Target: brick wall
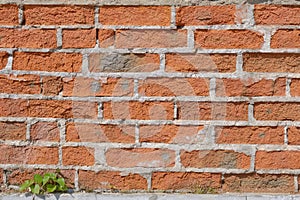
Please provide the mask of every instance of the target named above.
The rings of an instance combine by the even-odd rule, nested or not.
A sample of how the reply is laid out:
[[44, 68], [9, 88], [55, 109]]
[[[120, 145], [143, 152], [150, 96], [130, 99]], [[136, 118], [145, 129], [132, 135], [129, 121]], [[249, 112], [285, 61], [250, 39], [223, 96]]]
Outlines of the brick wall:
[[13, 1], [5, 0], [0, 7], [0, 182], [5, 188], [18, 185], [35, 174], [60, 169], [70, 187], [76, 190], [143, 191], [234, 192], [290, 193], [297, 192], [300, 172], [300, 8], [299, 3], [291, 1], [281, 4], [252, 4], [260, 1], [248, 1], [249, 3], [197, 1], [197, 6], [187, 2], [150, 1], [142, 3], [123, 1], [50, 1], [46, 2], [34, 0]]

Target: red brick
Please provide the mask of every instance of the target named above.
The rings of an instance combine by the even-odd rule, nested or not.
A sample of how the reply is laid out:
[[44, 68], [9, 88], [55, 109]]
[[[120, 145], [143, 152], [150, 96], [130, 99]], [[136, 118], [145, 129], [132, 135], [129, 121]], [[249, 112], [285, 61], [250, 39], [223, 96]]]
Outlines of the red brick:
[[42, 77], [42, 94], [48, 96], [54, 96], [59, 95], [59, 94], [62, 90], [63, 86], [62, 82], [62, 78], [60, 77], [54, 77], [48, 76], [50, 77], [45, 76], [47, 77]]
[[154, 172], [152, 175], [152, 184], [151, 188], [154, 190], [175, 190], [194, 191], [198, 189], [207, 188], [209, 188], [217, 190], [221, 187], [221, 174], [206, 173], [186, 172]]
[[36, 141], [49, 141], [58, 142], [60, 141], [60, 137], [59, 128], [57, 122], [43, 122], [39, 121], [31, 126], [30, 131], [31, 140]]
[[300, 152], [298, 151], [258, 151], [256, 152], [255, 165], [256, 169], [299, 169], [300, 167]]
[[172, 102], [152, 102], [148, 101], [144, 102], [132, 101], [126, 102], [122, 101], [124, 102], [104, 102], [103, 105], [104, 118], [107, 119], [128, 119], [151, 120], [172, 120], [174, 115], [173, 104]]
[[107, 164], [110, 166], [115, 167], [129, 168], [136, 167], [144, 167], [148, 168], [159, 167], [173, 167], [175, 163], [175, 153], [173, 150], [163, 149], [137, 148], [139, 149], [108, 149], [105, 154]]
[[300, 127], [289, 127], [288, 130], [288, 144], [293, 145], [299, 145], [300, 143]]
[[47, 147], [31, 146], [23, 147], [25, 146], [19, 147], [15, 146], [1, 145], [0, 148], [0, 163], [3, 164], [50, 164], [48, 165], [54, 164], [52, 165], [58, 164], [58, 148], [56, 147]]
[[273, 127], [253, 126], [228, 126], [224, 127], [217, 127], [215, 128], [216, 134], [216, 143], [221, 144], [283, 144], [284, 142], [284, 128], [282, 127]]
[[100, 7], [99, 22], [103, 25], [117, 25], [138, 26], [169, 26], [171, 23], [171, 6], [102, 6]]
[[0, 52], [0, 70], [1, 70], [6, 67], [8, 60], [9, 55], [8, 54], [7, 52]]
[[26, 124], [23, 122], [0, 122], [0, 140], [25, 140], [26, 138]]
[[201, 168], [216, 168], [237, 169], [249, 169], [250, 167], [250, 156], [230, 150], [196, 150], [192, 151], [181, 151], [180, 156], [181, 162], [184, 167]]
[[286, 5], [255, 5], [254, 15], [256, 24], [263, 25], [299, 25], [300, 23], [300, 6]]
[[94, 155], [94, 149], [86, 147], [63, 147], [62, 150], [62, 159], [63, 165], [70, 165], [89, 166], [93, 166], [95, 162]]
[[115, 42], [116, 48], [166, 48], [183, 47], [187, 47], [187, 31], [185, 30], [117, 30], [116, 35], [116, 40]]
[[234, 72], [236, 69], [236, 55], [232, 54], [166, 54], [166, 71], [169, 72], [212, 72], [227, 73]]
[[13, 70], [26, 70], [37, 71], [60, 72], [79, 72], [81, 71], [82, 59], [82, 55], [77, 53], [49, 53], [29, 52], [14, 52]]
[[0, 75], [0, 93], [20, 94], [40, 94], [41, 90], [40, 77], [36, 75]]
[[77, 78], [63, 78], [63, 96], [78, 96], [82, 97], [93, 96], [133, 96], [133, 80], [129, 79], [117, 78], [108, 78], [97, 80], [98, 79], [79, 77], [75, 77]]
[[106, 48], [112, 46], [114, 46], [115, 38], [115, 31], [111, 29], [99, 29], [98, 32], [98, 37], [99, 43], [101, 48]]
[[63, 33], [62, 42], [62, 47], [65, 48], [93, 48], [96, 44], [96, 30], [94, 29], [77, 29], [75, 30], [63, 30], [62, 35]]
[[1, 37], [0, 47], [7, 48], [55, 48], [57, 47], [56, 36], [56, 30], [48, 29], [49, 30], [37, 29], [2, 29], [4, 28], [0, 29], [0, 39]]
[[[45, 169], [24, 169], [20, 168], [22, 169], [8, 169], [7, 181], [8, 185], [20, 185], [26, 181], [27, 180], [33, 179], [34, 175], [37, 174], [44, 175], [42, 174], [49, 173], [55, 173], [56, 171], [57, 170]], [[59, 175], [65, 179], [66, 184], [68, 188], [74, 188], [75, 170], [59, 170]]]
[[130, 54], [102, 53], [94, 53], [89, 55], [89, 70], [92, 72], [150, 72], [154, 71], [159, 70], [160, 62], [159, 55], [155, 54]]
[[216, 95], [219, 96], [248, 96], [250, 97], [255, 96], [285, 96], [286, 84], [286, 79], [284, 78], [277, 78], [276, 80], [268, 79], [256, 79], [249, 78], [245, 79], [217, 79], [216, 82]]
[[[300, 30], [292, 30], [286, 29], [288, 30], [279, 30], [272, 36], [271, 43], [271, 48], [300, 48]], [[300, 9], [299, 10], [300, 12]]]
[[195, 33], [195, 44], [197, 48], [212, 49], [258, 49], [262, 47], [264, 41], [263, 37], [260, 33], [248, 30], [196, 30]]
[[225, 174], [224, 177], [224, 183], [222, 188], [224, 192], [253, 193], [293, 193], [294, 191], [294, 180], [293, 175], [270, 174]]
[[179, 106], [179, 119], [186, 120], [231, 120], [244, 121], [248, 119], [248, 104], [245, 102], [226, 102], [213, 103], [207, 102], [180, 102], [178, 108]]
[[24, 16], [26, 25], [81, 25], [79, 24], [88, 25], [94, 25], [94, 8], [90, 6], [64, 6], [48, 5], [44, 6], [36, 5], [24, 5]]
[[286, 121], [284, 120], [299, 121], [300, 119], [300, 105], [299, 103], [291, 102], [267, 102], [265, 103], [255, 103], [254, 106], [254, 116], [256, 120], [271, 120]]
[[300, 96], [300, 79], [292, 79], [290, 85], [290, 90], [291, 96]]
[[300, 54], [288, 53], [245, 53], [243, 56], [243, 63], [244, 63], [243, 67], [244, 71], [251, 72], [273, 72], [292, 73], [298, 73], [300, 72], [300, 68], [298, 67], [300, 64]]
[[123, 190], [121, 191], [128, 190], [146, 190], [147, 188], [147, 180], [142, 176], [138, 174], [128, 173], [130, 174], [125, 175], [120, 172], [114, 171], [102, 171], [98, 172], [88, 171], [79, 170], [79, 187], [80, 189], [91, 190], [101, 189], [102, 190]]
[[76, 123], [68, 123], [66, 127], [66, 141], [71, 142], [93, 142], [97, 143], [104, 142], [130, 143], [134, 143], [135, 141], [135, 126], [127, 125], [112, 125], [108, 124], [102, 125], [98, 124]]
[[236, 10], [234, 5], [227, 5], [225, 6], [192, 6], [180, 7], [176, 9], [176, 25], [179, 26], [205, 25], [229, 24], [234, 24], [235, 22], [235, 12]]
[[139, 81], [139, 94], [143, 96], [208, 96], [209, 94], [209, 80], [201, 78], [147, 78], [147, 79]]
[[0, 5], [0, 24], [3, 25], [18, 25], [18, 9], [17, 5], [11, 4], [4, 4]]
[[[169, 125], [140, 125], [139, 133], [140, 141], [141, 142], [162, 143], [186, 144], [198, 144], [205, 141], [207, 139], [206, 136], [204, 126], [189, 126]], [[201, 134], [200, 135], [200, 131], [203, 132], [205, 133]]]

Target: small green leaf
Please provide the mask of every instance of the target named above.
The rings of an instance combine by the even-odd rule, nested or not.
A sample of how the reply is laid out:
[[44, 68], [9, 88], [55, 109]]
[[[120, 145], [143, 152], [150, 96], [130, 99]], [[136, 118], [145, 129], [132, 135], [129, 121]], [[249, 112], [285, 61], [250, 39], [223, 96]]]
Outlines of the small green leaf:
[[34, 177], [34, 182], [40, 185], [40, 183], [41, 185], [43, 181], [43, 177], [41, 175], [37, 174], [35, 174]]
[[40, 194], [40, 186], [37, 184], [35, 184], [35, 185], [31, 192], [34, 194]]
[[49, 175], [50, 179], [55, 180], [57, 177], [58, 176], [54, 173], [49, 173]]
[[26, 180], [20, 187], [20, 191], [24, 191], [24, 190], [29, 188], [34, 182], [33, 180]]
[[56, 185], [48, 184], [47, 185], [47, 192], [51, 193], [55, 191], [57, 187]]
[[63, 187], [64, 185], [65, 187], [65, 182], [64, 178], [58, 178], [56, 181], [59, 185]]
[[43, 186], [47, 184], [50, 178], [50, 176], [47, 176], [45, 175], [42, 182], [43, 182]]

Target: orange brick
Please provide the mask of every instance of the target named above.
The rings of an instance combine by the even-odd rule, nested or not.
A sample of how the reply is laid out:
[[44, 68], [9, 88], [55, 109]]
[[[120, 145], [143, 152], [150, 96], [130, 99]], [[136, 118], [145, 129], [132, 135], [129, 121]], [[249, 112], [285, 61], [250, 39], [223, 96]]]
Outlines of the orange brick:
[[[272, 36], [271, 43], [271, 48], [300, 48], [300, 30], [292, 30], [286, 29], [288, 30], [279, 30]], [[300, 9], [299, 10], [300, 12]]]
[[283, 144], [284, 142], [284, 128], [282, 127], [268, 127], [258, 126], [260, 127], [254, 126], [255, 127], [247, 126], [228, 126], [224, 127], [217, 127], [215, 128], [216, 134], [216, 143], [221, 144]]
[[78, 29], [74, 30], [63, 30], [62, 45], [63, 48], [93, 48], [96, 44], [96, 30], [94, 29]]
[[0, 47], [7, 48], [55, 48], [57, 47], [56, 36], [56, 30], [48, 29], [49, 30], [37, 29], [2, 29], [4, 28], [0, 29], [0, 39], [1, 37]]
[[263, 25], [299, 25], [300, 23], [300, 6], [286, 5], [255, 5], [254, 15], [256, 24]]
[[298, 151], [258, 151], [256, 152], [255, 165], [256, 169], [299, 169], [300, 167], [300, 152]]
[[157, 149], [140, 148], [136, 149], [108, 149], [105, 154], [107, 164], [110, 166], [115, 167], [129, 168], [136, 167], [145, 167], [149, 168], [158, 167], [173, 167], [175, 163], [175, 151], [166, 149]]
[[79, 72], [81, 71], [82, 59], [82, 55], [77, 53], [48, 53], [28, 52], [14, 52], [13, 70], [28, 70], [37, 71], [60, 72]]
[[0, 122], [0, 140], [25, 140], [26, 138], [26, 124], [23, 122]]
[[199, 78], [147, 78], [147, 79], [139, 81], [139, 94], [143, 96], [208, 96], [209, 94], [209, 82], [207, 79]]
[[300, 127], [289, 127], [288, 130], [288, 143], [291, 145], [299, 145], [300, 143]]
[[98, 124], [76, 123], [68, 123], [66, 127], [66, 141], [71, 142], [93, 142], [97, 143], [104, 142], [130, 143], [134, 143], [135, 141], [135, 126], [127, 125], [112, 125], [108, 124], [102, 125]]
[[254, 116], [256, 120], [270, 120], [287, 121], [285, 120], [292, 121], [296, 121], [300, 120], [300, 105], [299, 103], [291, 102], [278, 102], [270, 103], [272, 102], [267, 102], [265, 103], [255, 103], [254, 106]]
[[57, 122], [43, 122], [39, 121], [31, 126], [30, 131], [31, 140], [34, 141], [49, 141], [58, 142], [60, 141], [60, 137], [59, 128]]
[[203, 168], [216, 168], [237, 169], [249, 169], [250, 167], [250, 156], [230, 150], [204, 150], [198, 151], [200, 150], [195, 150], [193, 151], [181, 151], [180, 156], [181, 162], [184, 167]]
[[235, 10], [236, 10], [234, 5], [227, 5], [225, 6], [192, 6], [180, 7], [176, 9], [176, 25], [179, 26], [205, 25], [229, 24], [234, 24], [235, 16]]
[[90, 6], [64, 6], [48, 5], [44, 6], [36, 5], [24, 5], [24, 16], [26, 25], [81, 25], [79, 24], [86, 25], [94, 25], [94, 8]]
[[185, 172], [154, 172], [152, 175], [152, 184], [151, 188], [154, 190], [180, 190], [189, 191], [191, 192], [196, 190], [200, 188], [211, 188], [216, 190], [220, 189], [221, 185], [221, 174], [207, 173]]
[[82, 97], [93, 96], [132, 96], [133, 94], [133, 80], [129, 79], [115, 78], [109, 78], [97, 80], [96, 79], [80, 77], [75, 77], [77, 78], [63, 78], [63, 96], [78, 96]]
[[224, 183], [222, 188], [224, 192], [228, 192], [249, 193], [293, 193], [294, 191], [294, 180], [293, 175], [270, 174], [225, 174], [224, 177]]
[[11, 4], [4, 4], [0, 5], [0, 24], [3, 25], [18, 25], [18, 9], [17, 5]]
[[263, 37], [260, 33], [248, 30], [196, 30], [195, 33], [195, 44], [197, 48], [212, 49], [258, 49], [262, 47], [263, 43], [264, 42]]
[[8, 59], [9, 56], [7, 52], [0, 52], [0, 70], [1, 70], [6, 67]]
[[150, 120], [172, 120], [174, 115], [173, 104], [172, 102], [148, 102], [150, 101], [144, 102], [131, 101], [127, 102], [104, 102], [103, 105], [104, 118], [107, 119], [129, 119]]
[[59, 95], [59, 94], [62, 90], [63, 86], [62, 82], [62, 78], [60, 77], [54, 77], [48, 76], [50, 77], [42, 77], [42, 94], [48, 96], [54, 96]]
[[102, 25], [118, 25], [139, 26], [169, 26], [171, 22], [171, 6], [101, 6], [100, 9], [99, 20]]
[[142, 176], [138, 174], [134, 174], [130, 173], [126, 175], [125, 175], [120, 172], [114, 171], [102, 171], [98, 172], [88, 171], [79, 170], [79, 187], [80, 189], [91, 190], [101, 189], [102, 190], [111, 190], [113, 189], [125, 191], [123, 190], [146, 190], [147, 188], [147, 180]]
[[291, 96], [300, 96], [300, 79], [292, 79], [290, 85], [290, 90]]
[[98, 37], [99, 43], [101, 48], [106, 48], [110, 46], [114, 46], [115, 38], [115, 31], [111, 29], [99, 29], [98, 32]]
[[116, 39], [115, 44], [116, 48], [166, 48], [183, 47], [187, 47], [187, 31], [185, 30], [117, 30], [116, 35]]
[[58, 164], [58, 148], [56, 147], [43, 147], [35, 146], [19, 147], [15, 146], [1, 145], [0, 148], [0, 163], [3, 164], [49, 164], [49, 165], [53, 164]]
[[94, 149], [85, 147], [63, 147], [62, 150], [62, 159], [63, 165], [70, 165], [89, 166], [93, 166], [95, 162], [94, 155]]
[[179, 119], [186, 120], [231, 120], [244, 121], [248, 119], [248, 104], [245, 102], [227, 102], [229, 103], [223, 102], [218, 103], [202, 102], [180, 102], [178, 108], [179, 106]]
[[292, 73], [298, 73], [300, 72], [300, 68], [298, 67], [300, 64], [300, 54], [288, 53], [245, 53], [243, 56], [243, 63], [244, 63], [243, 67], [245, 71], [250, 72], [273, 72]]
[[286, 79], [284, 78], [277, 78], [276, 80], [268, 79], [261, 79], [259, 80], [255, 79], [250, 78], [246, 79], [217, 79], [216, 82], [216, 95], [219, 96], [251, 96], [249, 97], [256, 96], [285, 96], [286, 84]]

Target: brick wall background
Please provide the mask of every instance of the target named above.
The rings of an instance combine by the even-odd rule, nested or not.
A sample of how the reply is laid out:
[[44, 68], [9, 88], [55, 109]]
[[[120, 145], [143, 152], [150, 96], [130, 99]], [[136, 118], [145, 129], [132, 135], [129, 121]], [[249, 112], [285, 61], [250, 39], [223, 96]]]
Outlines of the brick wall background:
[[60, 169], [70, 187], [76, 190], [139, 191], [237, 192], [288, 193], [298, 192], [300, 167], [300, 1], [175, 1], [75, 1], [1, 0], [0, 13], [0, 176], [1, 188], [14, 187], [35, 174]]

